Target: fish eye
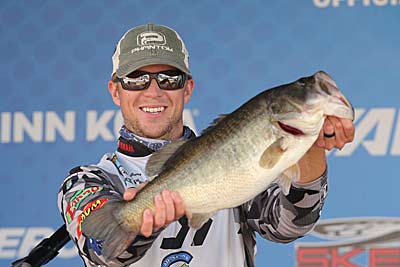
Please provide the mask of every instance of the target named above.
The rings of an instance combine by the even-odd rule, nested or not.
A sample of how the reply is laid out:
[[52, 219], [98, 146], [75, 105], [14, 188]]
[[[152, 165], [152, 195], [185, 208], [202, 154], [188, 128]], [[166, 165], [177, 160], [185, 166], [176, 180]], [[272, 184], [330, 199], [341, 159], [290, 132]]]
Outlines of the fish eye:
[[300, 85], [305, 86], [307, 84], [314, 84], [315, 82], [315, 78], [314, 76], [311, 76], [307, 77], [303, 77], [297, 80], [299, 81], [297, 81]]
[[306, 78], [300, 78], [298, 81], [299, 84], [303, 86], [305, 85], [307, 81]]

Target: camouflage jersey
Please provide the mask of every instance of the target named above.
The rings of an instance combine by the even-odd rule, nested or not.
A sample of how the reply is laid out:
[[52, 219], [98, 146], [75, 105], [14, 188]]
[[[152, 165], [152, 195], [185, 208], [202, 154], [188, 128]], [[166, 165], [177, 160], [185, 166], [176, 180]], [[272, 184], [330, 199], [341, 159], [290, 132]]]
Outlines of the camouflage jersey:
[[163, 141], [155, 140], [147, 140], [149, 144], [145, 144], [138, 139], [132, 139], [120, 136], [118, 143], [118, 150], [113, 153], [106, 153], [97, 165], [80, 166], [71, 170], [61, 187], [58, 196], [58, 206], [72, 240], [76, 245], [86, 266], [138, 266], [183, 267], [208, 266], [233, 267], [254, 266], [256, 233], [269, 240], [282, 243], [287, 243], [305, 235], [312, 230], [319, 217], [327, 192], [327, 180], [326, 171], [319, 179], [307, 184], [292, 184], [289, 194], [285, 196], [277, 184], [272, 184], [263, 192], [248, 202], [236, 208], [221, 210], [214, 215], [198, 230], [193, 229], [188, 226], [188, 221], [185, 216], [170, 224], [165, 228], [154, 233], [148, 238], [138, 235], [126, 251], [114, 260], [106, 260], [102, 255], [102, 241], [94, 239], [82, 233], [81, 224], [94, 210], [99, 209], [109, 201], [121, 199], [125, 190], [147, 180], [144, 168], [155, 147], [159, 149], [164, 145]]

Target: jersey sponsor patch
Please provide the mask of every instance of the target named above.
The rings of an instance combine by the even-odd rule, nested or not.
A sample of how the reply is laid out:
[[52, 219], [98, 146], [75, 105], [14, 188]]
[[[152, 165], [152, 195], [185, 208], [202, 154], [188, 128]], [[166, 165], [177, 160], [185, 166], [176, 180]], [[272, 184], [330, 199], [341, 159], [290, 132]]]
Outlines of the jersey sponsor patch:
[[90, 215], [92, 211], [99, 209], [104, 206], [104, 204], [110, 199], [106, 198], [101, 198], [103, 199], [98, 199], [87, 204], [84, 208], [82, 212], [78, 218], [77, 235], [78, 240], [80, 238], [82, 234], [82, 230], [81, 226], [83, 221]]
[[96, 187], [91, 187], [77, 191], [71, 199], [67, 206], [66, 212], [67, 223], [71, 223], [71, 222], [74, 218], [75, 213], [76, 211], [79, 207], [82, 201], [88, 197], [88, 196], [92, 195], [97, 192], [102, 190], [103, 188], [104, 187], [94, 186]]
[[171, 253], [164, 257], [164, 258], [161, 263], [161, 267], [168, 267], [177, 262], [181, 262], [183, 263], [182, 266], [190, 266], [188, 265], [193, 258], [193, 256], [188, 252], [184, 251], [180, 251], [178, 252]]

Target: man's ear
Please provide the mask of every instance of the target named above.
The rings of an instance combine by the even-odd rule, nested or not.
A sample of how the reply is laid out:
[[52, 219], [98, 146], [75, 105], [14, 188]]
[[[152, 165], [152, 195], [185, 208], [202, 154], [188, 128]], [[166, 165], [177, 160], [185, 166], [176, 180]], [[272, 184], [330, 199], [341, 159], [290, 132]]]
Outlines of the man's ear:
[[109, 80], [108, 83], [108, 89], [110, 94], [112, 98], [114, 103], [118, 106], [120, 106], [120, 101], [118, 89], [118, 83], [111, 80]]
[[188, 80], [184, 90], [184, 103], [186, 104], [189, 100], [192, 94], [194, 87], [194, 81], [195, 80], [192, 79]]

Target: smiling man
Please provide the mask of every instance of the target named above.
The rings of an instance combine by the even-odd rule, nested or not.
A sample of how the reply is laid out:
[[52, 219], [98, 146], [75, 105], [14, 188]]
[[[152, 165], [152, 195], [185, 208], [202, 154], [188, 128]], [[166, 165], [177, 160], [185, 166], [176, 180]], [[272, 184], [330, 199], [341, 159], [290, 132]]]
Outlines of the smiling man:
[[[169, 65], [164, 65], [159, 64], [142, 67], [130, 73], [124, 78], [119, 78], [113, 74], [113, 81], [109, 81], [108, 86], [111, 95], [115, 104], [120, 106], [123, 115], [125, 126], [131, 131], [139, 136], [167, 140], [176, 140], [182, 136], [183, 122], [182, 114], [184, 106], [189, 100], [194, 86], [194, 82], [191, 78], [190, 74], [185, 73]], [[144, 89], [131, 89], [133, 82], [137, 83], [138, 80]], [[175, 89], [173, 86], [179, 86]], [[168, 89], [160, 89], [164, 87]]]
[[[165, 26], [150, 24], [146, 24], [129, 30], [122, 37], [118, 43], [114, 52], [112, 78], [108, 83], [108, 89], [115, 104], [120, 107], [125, 122], [121, 129], [117, 151], [105, 154], [97, 165], [85, 165], [73, 168], [61, 187], [58, 197], [58, 205], [72, 239], [75, 243], [86, 266], [253, 266], [255, 254], [255, 232], [272, 241], [284, 243], [292, 241], [310, 232], [319, 218], [327, 191], [327, 179], [325, 149], [341, 148], [354, 138], [354, 127], [352, 121], [329, 116], [327, 119], [317, 141], [299, 162], [301, 173], [300, 181], [292, 184], [289, 194], [285, 196], [277, 184], [273, 184], [260, 194], [250, 201], [232, 209], [221, 210], [198, 230], [189, 227], [185, 213], [185, 205], [178, 193], [165, 190], [154, 198], [155, 209], [144, 211], [141, 232], [123, 253], [113, 259], [106, 259], [102, 254], [102, 241], [86, 236], [80, 227], [88, 216], [111, 201], [123, 198], [127, 201], [131, 201], [149, 178], [145, 173], [145, 166], [151, 154], [173, 141], [193, 139], [195, 135], [187, 126], [183, 125], [183, 108], [192, 95], [194, 84], [189, 67], [189, 57], [184, 44], [177, 32]], [[82, 193], [95, 188], [91, 194]], [[81, 199], [79, 203], [73, 202], [77, 198]], [[102, 221], [91, 223], [102, 224]]]

